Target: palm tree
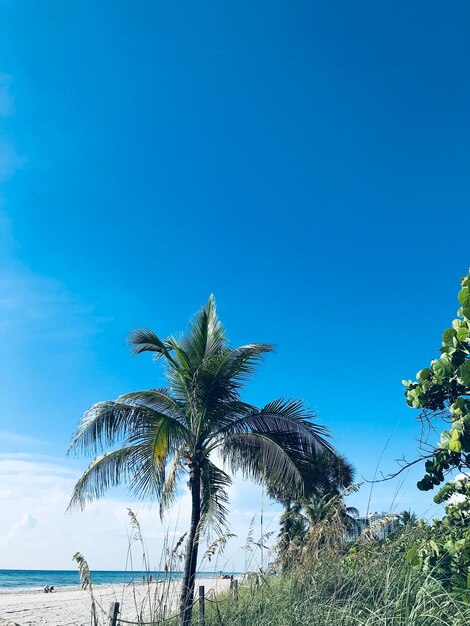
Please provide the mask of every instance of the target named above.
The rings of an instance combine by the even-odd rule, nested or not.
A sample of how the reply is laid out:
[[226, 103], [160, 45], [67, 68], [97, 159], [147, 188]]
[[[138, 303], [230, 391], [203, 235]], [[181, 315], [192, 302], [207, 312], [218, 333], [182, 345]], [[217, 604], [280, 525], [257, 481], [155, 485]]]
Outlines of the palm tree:
[[308, 486], [306, 495], [327, 496], [332, 497], [338, 495], [343, 495], [353, 484], [356, 471], [353, 465], [347, 460], [345, 456], [336, 451], [326, 450], [316, 455], [315, 462], [312, 466], [306, 479]]
[[418, 522], [418, 520], [417, 515], [410, 510], [404, 510], [399, 516], [399, 521], [403, 527], [409, 527], [416, 526]]
[[299, 545], [301, 544], [307, 531], [307, 526], [305, 518], [301, 513], [302, 505], [300, 500], [293, 500], [287, 499], [283, 502], [284, 506], [284, 511], [280, 518], [280, 531], [278, 535], [277, 550], [278, 557], [277, 562], [283, 571], [287, 570], [292, 563], [295, 562], [295, 554]]
[[[308, 530], [305, 536], [304, 552], [306, 557], [319, 558], [320, 554], [332, 550], [338, 550], [345, 540], [357, 534], [358, 524], [356, 520], [359, 512], [353, 507], [347, 507], [343, 499], [343, 495], [347, 495], [348, 489], [341, 494], [317, 496], [315, 495], [303, 500], [304, 515], [308, 525]], [[349, 489], [355, 489], [354, 484]]]
[[326, 495], [321, 497], [313, 496], [308, 500], [305, 499], [303, 505], [306, 518], [310, 526], [314, 525], [329, 519], [333, 514], [337, 515], [343, 529], [349, 533], [356, 529], [356, 518], [359, 514], [356, 508], [346, 506], [341, 495], [332, 496]]
[[[271, 486], [291, 484], [301, 491], [306, 468], [319, 450], [330, 450], [325, 427], [316, 424], [302, 402], [295, 400], [278, 399], [260, 409], [243, 401], [240, 395], [244, 385], [254, 373], [264, 354], [274, 350], [270, 344], [253, 344], [231, 349], [217, 314], [213, 296], [190, 324], [189, 332], [180, 338], [170, 337], [162, 340], [148, 328], [132, 331], [129, 341], [135, 354], [149, 351], [163, 361], [167, 387], [125, 394], [114, 401], [101, 402], [89, 408], [79, 423], [71, 445], [71, 451], [102, 453], [94, 459], [75, 486], [70, 505], [82, 508], [89, 502], [104, 495], [108, 488], [125, 482], [135, 496], [159, 499], [161, 514], [175, 499], [180, 478], [186, 473], [192, 502], [190, 527], [187, 541], [180, 602], [183, 626], [191, 623], [196, 567], [201, 530], [211, 528], [219, 531], [225, 524], [230, 476], [212, 461], [216, 449], [233, 472], [240, 470], [244, 476]], [[118, 447], [106, 452], [113, 445]]]
[[[277, 546], [278, 560], [281, 569], [285, 570], [293, 563], [298, 563], [298, 552], [311, 521], [301, 512], [304, 506], [308, 507], [315, 502], [323, 502], [323, 507], [337, 496], [342, 496], [347, 489], [351, 487], [354, 478], [355, 470], [352, 464], [341, 454], [332, 450], [324, 450], [317, 453], [310, 464], [304, 467], [303, 481], [304, 483], [303, 494], [296, 490], [295, 485], [289, 485], [275, 486], [268, 489], [268, 495], [277, 500], [284, 506], [284, 512], [280, 519], [280, 529]], [[353, 515], [356, 509], [349, 511]]]

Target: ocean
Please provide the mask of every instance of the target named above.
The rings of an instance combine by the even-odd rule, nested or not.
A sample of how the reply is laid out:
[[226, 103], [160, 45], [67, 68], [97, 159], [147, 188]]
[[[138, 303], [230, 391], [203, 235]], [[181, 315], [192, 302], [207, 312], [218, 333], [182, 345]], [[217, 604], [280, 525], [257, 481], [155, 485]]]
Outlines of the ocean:
[[[78, 570], [0, 570], [0, 593], [11, 592], [21, 590], [43, 589], [47, 585], [57, 588], [70, 587], [76, 587], [80, 585]], [[91, 576], [94, 585], [107, 584], [120, 584], [134, 582], [141, 583], [143, 575], [152, 575], [153, 581], [165, 579], [179, 579], [183, 576], [181, 572], [166, 573], [161, 571], [148, 572], [112, 571], [92, 571]], [[216, 578], [220, 572], [202, 572], [199, 574], [205, 578]]]

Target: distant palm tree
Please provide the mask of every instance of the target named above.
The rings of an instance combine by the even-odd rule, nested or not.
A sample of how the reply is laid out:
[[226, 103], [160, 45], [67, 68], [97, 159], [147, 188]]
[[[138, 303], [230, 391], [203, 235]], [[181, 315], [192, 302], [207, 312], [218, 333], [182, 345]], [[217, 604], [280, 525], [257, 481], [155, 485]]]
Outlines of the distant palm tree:
[[109, 487], [125, 482], [135, 495], [159, 499], [161, 512], [175, 500], [179, 478], [188, 474], [192, 505], [183, 576], [180, 604], [183, 626], [191, 623], [196, 567], [201, 529], [211, 526], [219, 530], [224, 526], [227, 509], [227, 488], [231, 482], [229, 475], [213, 463], [211, 456], [217, 450], [233, 471], [241, 470], [244, 476], [271, 486], [292, 485], [301, 492], [305, 470], [319, 450], [330, 450], [325, 429], [312, 421], [312, 416], [300, 401], [278, 399], [259, 409], [243, 401], [240, 394], [244, 385], [254, 373], [264, 354], [273, 351], [270, 344], [252, 344], [233, 349], [228, 342], [212, 296], [191, 324], [188, 334], [179, 338], [169, 337], [163, 341], [148, 329], [135, 330], [129, 338], [135, 355], [148, 350], [164, 362], [167, 388], [129, 393], [114, 401], [100, 402], [86, 412], [79, 424], [71, 445], [71, 450], [99, 452], [117, 444], [117, 448], [95, 458], [75, 486], [70, 505], [83, 508], [86, 503], [103, 495]]
[[356, 508], [346, 506], [341, 495], [336, 495], [332, 496], [326, 495], [321, 497], [313, 496], [308, 500], [304, 500], [304, 504], [305, 516], [310, 526], [314, 525], [328, 519], [333, 512], [338, 514], [339, 518], [342, 522], [344, 530], [350, 532], [356, 528], [356, 518], [359, 514]]
[[416, 526], [418, 522], [418, 520], [417, 515], [410, 510], [404, 510], [399, 516], [399, 521], [403, 527], [407, 527]]
[[277, 547], [278, 563], [282, 570], [287, 570], [292, 563], [294, 555], [306, 534], [308, 527], [305, 518], [302, 513], [302, 505], [300, 500], [292, 501], [287, 499], [284, 503], [284, 511], [280, 519], [280, 531], [278, 537]]
[[353, 483], [355, 470], [351, 463], [342, 455], [332, 450], [325, 450], [316, 454], [309, 465], [303, 468], [304, 489], [303, 494], [295, 491], [295, 485], [283, 485], [279, 488], [275, 486], [268, 490], [268, 494], [273, 498], [278, 500], [284, 507], [284, 512], [280, 519], [280, 529], [277, 545], [278, 563], [283, 570], [287, 569], [290, 565], [297, 562], [297, 554], [311, 522], [306, 515], [302, 513], [302, 508], [312, 506], [314, 502], [323, 502], [322, 510], [337, 496], [341, 496]]
[[325, 450], [316, 455], [314, 461], [309, 467], [305, 476], [306, 488], [306, 497], [312, 495], [320, 497], [324, 496], [331, 497], [338, 495], [344, 495], [345, 491], [353, 485], [355, 473], [355, 468], [343, 455], [338, 452], [330, 450]]
[[305, 536], [303, 553], [309, 558], [313, 556], [317, 558], [327, 550], [336, 550], [348, 539], [355, 536], [359, 530], [357, 521], [358, 511], [353, 507], [346, 506], [342, 494], [330, 495], [314, 496], [303, 501], [304, 515], [308, 525], [308, 530]]

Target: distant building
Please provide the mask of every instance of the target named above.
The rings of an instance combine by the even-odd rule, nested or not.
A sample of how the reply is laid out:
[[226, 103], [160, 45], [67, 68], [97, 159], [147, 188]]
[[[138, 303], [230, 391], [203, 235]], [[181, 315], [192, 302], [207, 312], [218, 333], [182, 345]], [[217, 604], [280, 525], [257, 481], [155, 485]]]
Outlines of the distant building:
[[375, 512], [365, 516], [354, 517], [357, 527], [355, 535], [356, 540], [367, 528], [367, 532], [378, 539], [383, 539], [387, 537], [396, 530], [398, 520], [398, 516], [387, 512]]

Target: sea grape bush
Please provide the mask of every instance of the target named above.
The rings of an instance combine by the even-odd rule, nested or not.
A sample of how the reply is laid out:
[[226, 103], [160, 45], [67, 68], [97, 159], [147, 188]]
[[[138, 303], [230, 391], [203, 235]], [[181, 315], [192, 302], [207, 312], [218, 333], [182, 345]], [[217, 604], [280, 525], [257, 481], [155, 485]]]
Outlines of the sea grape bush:
[[[456, 469], [460, 471], [470, 468], [470, 273], [461, 279], [461, 289], [458, 296], [461, 306], [451, 327], [443, 331], [441, 357], [432, 361], [430, 366], [417, 373], [417, 382], [403, 381], [406, 387], [405, 395], [409, 406], [443, 416], [449, 420], [450, 427], [442, 432], [437, 446], [425, 464], [426, 475], [417, 484], [420, 490], [427, 491], [444, 482], [445, 474]], [[433, 575], [448, 589], [470, 604], [470, 477], [464, 476], [443, 486], [434, 498], [435, 503], [448, 502], [443, 520], [434, 520], [433, 525], [427, 529], [423, 538], [415, 543], [407, 552], [407, 561], [416, 569]]]
[[427, 491], [444, 482], [444, 474], [454, 469], [463, 470], [470, 467], [470, 272], [461, 281], [461, 289], [458, 296], [461, 306], [451, 327], [445, 330], [443, 334], [440, 358], [432, 361], [430, 365], [417, 373], [417, 382], [403, 381], [406, 387], [405, 393], [408, 405], [414, 408], [436, 412], [447, 412], [450, 420], [450, 428], [443, 431], [432, 459], [427, 461], [425, 465], [426, 474], [418, 484], [418, 489]]
[[441, 520], [434, 520], [432, 526], [423, 526], [424, 534], [407, 552], [407, 560], [415, 569], [428, 573], [439, 580], [444, 587], [470, 604], [470, 480], [463, 478], [450, 483], [443, 487], [435, 498], [436, 502], [441, 503], [451, 500], [446, 508], [446, 516]]

